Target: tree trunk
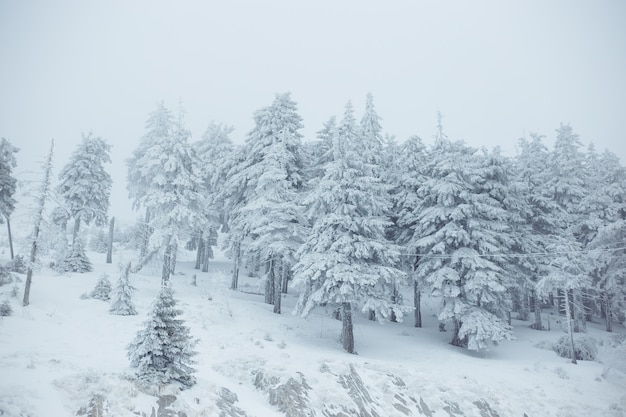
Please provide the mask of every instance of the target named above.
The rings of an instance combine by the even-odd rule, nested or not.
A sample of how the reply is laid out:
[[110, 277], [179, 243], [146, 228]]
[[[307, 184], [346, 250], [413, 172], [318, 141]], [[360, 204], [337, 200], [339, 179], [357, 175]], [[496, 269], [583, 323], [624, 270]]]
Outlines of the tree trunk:
[[290, 269], [285, 263], [285, 265], [282, 270], [283, 275], [282, 277], [282, 281], [281, 292], [285, 294], [287, 294], [288, 290], [288, 285], [290, 274]]
[[586, 332], [586, 318], [584, 301], [583, 297], [583, 293], [581, 289], [577, 289], [573, 291], [574, 297], [574, 308], [576, 319], [576, 323], [577, 321], [579, 327], [578, 330], [580, 332]]
[[266, 270], [265, 296], [265, 304], [274, 304], [274, 294], [276, 290], [275, 285], [274, 263], [274, 259], [272, 256], [267, 263]]
[[459, 334], [460, 328], [462, 323], [457, 319], [453, 319], [454, 328], [453, 337], [450, 343], [454, 346], [463, 347], [463, 342], [460, 337]]
[[355, 353], [354, 350], [354, 343], [353, 326], [351, 308], [351, 304], [348, 302], [343, 302], [341, 306], [342, 306], [342, 336], [341, 336], [343, 348], [346, 352], [351, 354]]
[[149, 224], [151, 219], [151, 215], [149, 210], [150, 209], [146, 208], [144, 224], [141, 229], [143, 233], [141, 237], [142, 242], [140, 251], [140, 255], [142, 258], [145, 257], [148, 251], [148, 246], [150, 234], [149, 231]]
[[80, 217], [78, 214], [75, 218], [74, 226], [73, 231], [72, 243], [72, 247], [73, 247], [76, 241], [77, 236], [79, 231], [81, 222]]
[[[397, 286], [393, 283], [393, 289], [391, 297], [392, 305], [393, 306], [397, 305], [398, 297], [398, 290]], [[391, 313], [390, 316], [390, 321], [397, 324], [398, 320], [395, 311], [396, 310], [392, 307]]]
[[44, 167], [45, 170], [44, 177], [38, 202], [38, 210], [36, 218], [30, 255], [24, 294], [22, 302], [23, 306], [28, 306], [33, 274], [33, 268], [36, 260], [37, 252], [37, 246], [40, 229], [43, 218], [44, 210], [50, 187], [52, 166], [52, 158], [54, 146], [54, 140], [52, 140], [50, 149]]
[[177, 251], [178, 247], [176, 243], [171, 245], [170, 261], [171, 261], [170, 269], [170, 273], [171, 275], [175, 274], [175, 270], [177, 261]]
[[204, 272], [208, 272], [209, 264], [209, 259], [211, 258], [212, 254], [212, 249], [209, 240], [204, 240], [203, 244], [202, 263], [202, 267], [201, 271]]
[[602, 296], [605, 310], [606, 322], [606, 331], [608, 332], [612, 332], [612, 323], [611, 319], [612, 313], [611, 302], [611, 298], [606, 292], [603, 297]]
[[371, 321], [375, 321], [376, 319], [376, 315], [375, 310], [369, 310], [368, 320], [369, 319]]
[[535, 318], [534, 323], [532, 327], [533, 328], [537, 330], [543, 330], [542, 320], [541, 315], [541, 300], [539, 296], [535, 290], [532, 291], [533, 296], [534, 306], [534, 314]]
[[414, 327], [422, 328], [421, 302], [421, 293], [418, 288], [418, 283], [414, 280], [413, 284], [414, 306]]
[[8, 236], [10, 251], [11, 260], [15, 259], [14, 258], [14, 251], [13, 246], [11, 229], [9, 217], [6, 217], [7, 226]]
[[199, 238], [197, 238], [196, 243], [197, 246], [196, 251], [196, 257], [194, 269], [200, 270], [204, 253], [204, 239], [202, 238], [202, 234], [201, 232]]
[[162, 288], [165, 288], [169, 286], [169, 282], [170, 278], [172, 262], [172, 252], [173, 248], [168, 239], [168, 243], [166, 245], [163, 257], [162, 278]]
[[110, 221], [109, 228], [109, 233], [107, 251], [106, 263], [111, 264], [112, 262], [112, 253], [113, 241], [114, 231], [115, 221], [115, 217], [112, 217]]
[[273, 312], [277, 314], [281, 314], [282, 282], [284, 278], [284, 272], [285, 268], [284, 261], [280, 261], [280, 270], [278, 273], [274, 272], [274, 281], [275, 279], [274, 288], [275, 288], [274, 295], [274, 301], [273, 299], [274, 307]]
[[241, 251], [240, 247], [240, 243], [236, 245], [235, 256], [233, 271], [233, 274], [231, 284], [231, 290], [237, 290], [238, 286], [238, 280], [240, 265]]
[[575, 353], [575, 348], [573, 335], [574, 331], [573, 327], [572, 308], [570, 298], [567, 294], [569, 291], [566, 292], [565, 301], [566, 317], [570, 342], [570, 353], [571, 363], [577, 364]]

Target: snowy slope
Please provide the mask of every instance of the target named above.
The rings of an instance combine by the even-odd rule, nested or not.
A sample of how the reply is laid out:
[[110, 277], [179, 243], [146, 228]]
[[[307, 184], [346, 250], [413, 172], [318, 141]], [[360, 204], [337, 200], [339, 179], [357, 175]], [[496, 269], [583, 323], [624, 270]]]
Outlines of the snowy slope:
[[[626, 416], [626, 375], [615, 368], [602, 380], [603, 364], [582, 361], [574, 366], [551, 351], [534, 347], [538, 342], [557, 339], [562, 334], [553, 322], [551, 333], [529, 330], [525, 322], [515, 322], [517, 339], [482, 353], [474, 353], [448, 345], [449, 333], [438, 332], [433, 308], [425, 307], [425, 328], [416, 329], [408, 322], [382, 325], [358, 316], [355, 321], [356, 355], [343, 354], [339, 342], [340, 324], [319, 308], [306, 319], [289, 314], [296, 295], [286, 294], [282, 316], [273, 314], [271, 306], [263, 304], [258, 279], [243, 277], [242, 292], [228, 291], [230, 262], [222, 257], [215, 260], [209, 273], [194, 271], [183, 256], [171, 285], [193, 335], [198, 339], [198, 385], [177, 395], [177, 400], [171, 407], [191, 416], [246, 415], [250, 416], [333, 415], [530, 416]], [[79, 297], [92, 290], [101, 273], [107, 272], [113, 284], [119, 276], [118, 265], [106, 265], [102, 254], [89, 253], [96, 269], [93, 273], [60, 275], [46, 268], [35, 274], [29, 307], [23, 308], [9, 293], [12, 285], [0, 287], [0, 300], [10, 298], [15, 314], [0, 320], [0, 416], [73, 416], [98, 393], [106, 398], [109, 416], [133, 416], [135, 412], [149, 414], [157, 406], [157, 398], [139, 392], [132, 383], [125, 347], [141, 327], [160, 286], [158, 265], [131, 276], [138, 316], [110, 316], [107, 303]], [[294, 392], [300, 392], [293, 410], [288, 410], [280, 401]], [[607, 337], [600, 327], [590, 324], [589, 334], [597, 338]], [[131, 253], [120, 253], [116, 260], [133, 258]], [[193, 274], [197, 274], [197, 286], [191, 285]]]

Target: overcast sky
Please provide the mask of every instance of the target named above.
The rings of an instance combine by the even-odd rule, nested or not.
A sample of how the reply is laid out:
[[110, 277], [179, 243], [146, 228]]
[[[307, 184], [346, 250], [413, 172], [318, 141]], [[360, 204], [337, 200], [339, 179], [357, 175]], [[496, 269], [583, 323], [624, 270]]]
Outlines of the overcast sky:
[[550, 146], [559, 123], [570, 123], [586, 145], [592, 141], [599, 150], [610, 149], [626, 161], [626, 139], [622, 125], [626, 119], [626, 2], [621, 0], [505, 1], [197, 1], [22, 1], [0, 0], [0, 134], [20, 148], [18, 172], [33, 170], [43, 158], [51, 138], [56, 140], [55, 170], [57, 174], [81, 139], [81, 132], [93, 131], [113, 145], [111, 171], [114, 181], [111, 215], [132, 218], [127, 212], [124, 162], [143, 134], [145, 120], [160, 99], [175, 112], [181, 99], [194, 140], [198, 140], [211, 120], [234, 125], [233, 140], [241, 142], [252, 126], [252, 112], [271, 103], [275, 93], [291, 91], [305, 124], [304, 135], [310, 139], [330, 115], [342, 113], [345, 102], [351, 99], [360, 118], [367, 92], [371, 92], [385, 131], [402, 140], [415, 133], [429, 142], [435, 130], [437, 109], [444, 114], [444, 129], [448, 136], [476, 146], [500, 146], [512, 156], [518, 138], [530, 132], [543, 133]]

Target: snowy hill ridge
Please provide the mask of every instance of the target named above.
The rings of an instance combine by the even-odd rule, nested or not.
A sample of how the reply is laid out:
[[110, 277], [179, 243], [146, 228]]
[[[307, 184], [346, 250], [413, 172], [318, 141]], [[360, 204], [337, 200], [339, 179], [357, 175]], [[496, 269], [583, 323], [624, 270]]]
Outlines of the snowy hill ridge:
[[[36, 274], [29, 307], [21, 307], [6, 286], [0, 287], [0, 296], [11, 301], [15, 314], [0, 321], [0, 417], [73, 416], [150, 416], [299, 417], [468, 416], [486, 417], [529, 416], [623, 416], [626, 409], [626, 376], [617, 368], [602, 380], [603, 364], [583, 361], [575, 367], [551, 351], [532, 347], [541, 341], [558, 339], [561, 331], [539, 332], [527, 328], [527, 322], [514, 322], [517, 339], [480, 354], [449, 346], [448, 334], [438, 332], [433, 308], [425, 307], [425, 327], [417, 330], [408, 323], [375, 323], [358, 314], [355, 318], [356, 356], [342, 352], [338, 337], [342, 325], [319, 308], [306, 319], [290, 314], [276, 315], [256, 292], [261, 284], [258, 278], [245, 277], [241, 293], [228, 290], [230, 262], [224, 259], [213, 262], [209, 273], [197, 273], [189, 262], [181, 262], [171, 284], [191, 334], [198, 339], [197, 385], [186, 391], [165, 391], [153, 396], [138, 389], [126, 355], [126, 347], [140, 329], [159, 290], [158, 265], [131, 276], [138, 316], [109, 315], [109, 303], [80, 296], [91, 291], [104, 272], [114, 281], [120, 274], [117, 266], [97, 262], [98, 254], [92, 254], [95, 272], [66, 275], [45, 269]], [[295, 294], [284, 295], [285, 313], [297, 302]], [[197, 274], [197, 286], [192, 285], [192, 274]]]

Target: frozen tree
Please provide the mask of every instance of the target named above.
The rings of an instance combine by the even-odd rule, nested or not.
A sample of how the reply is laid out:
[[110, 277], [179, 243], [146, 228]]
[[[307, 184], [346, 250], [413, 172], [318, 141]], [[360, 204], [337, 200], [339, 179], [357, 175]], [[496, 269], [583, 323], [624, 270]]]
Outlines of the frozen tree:
[[405, 309], [391, 303], [390, 288], [404, 279], [404, 273], [394, 267], [399, 257], [399, 250], [385, 238], [385, 229], [389, 224], [385, 215], [389, 208], [388, 188], [379, 177], [372, 176], [372, 166], [361, 158], [359, 138], [351, 104], [347, 104], [344, 116], [334, 135], [333, 146], [333, 159], [325, 166], [325, 175], [305, 199], [309, 215], [315, 219], [311, 232], [298, 252], [298, 261], [294, 267], [294, 280], [303, 287], [295, 311], [305, 316], [316, 306], [324, 304], [340, 309], [342, 321], [342, 342], [344, 350], [354, 354], [352, 315], [353, 306], [360, 307], [364, 311], [374, 310], [379, 319], [389, 317], [393, 309], [400, 317]]
[[496, 342], [512, 338], [511, 327], [504, 321], [509, 309], [506, 272], [497, 260], [497, 255], [502, 252], [506, 253], [510, 247], [508, 217], [502, 203], [488, 192], [487, 184], [492, 168], [486, 159], [461, 142], [454, 142], [445, 139], [438, 140], [431, 154], [432, 164], [428, 177], [419, 188], [420, 206], [416, 221], [415, 244], [422, 255], [415, 272], [417, 279], [426, 282], [433, 295], [441, 297], [442, 303], [438, 316], [441, 321], [451, 321], [455, 327], [451, 344], [475, 350], [486, 348], [489, 341]]
[[421, 200], [418, 194], [419, 188], [426, 179], [427, 163], [428, 154], [425, 146], [420, 138], [412, 135], [403, 145], [397, 163], [396, 175], [394, 181], [394, 192], [392, 198], [394, 205], [393, 209], [394, 225], [392, 232], [395, 241], [404, 247], [406, 254], [404, 258], [413, 283], [414, 313], [414, 327], [422, 327], [421, 306], [421, 293], [423, 284], [414, 273], [419, 262], [419, 248], [415, 242], [419, 237], [416, 233], [419, 211]]
[[363, 159], [369, 166], [376, 174], [380, 174], [382, 170], [380, 166], [383, 160], [384, 153], [383, 150], [383, 143], [382, 128], [380, 124], [381, 119], [375, 110], [373, 100], [373, 95], [369, 92], [366, 97], [366, 102], [365, 111], [360, 122], [360, 154]]
[[102, 274], [97, 282], [96, 286], [89, 295], [90, 298], [97, 299], [104, 301], [109, 301], [111, 293], [111, 284], [108, 278], [108, 274]]
[[17, 164], [15, 156], [19, 149], [15, 147], [6, 139], [3, 137], [0, 141], [0, 216], [0, 225], [3, 221], [3, 216], [7, 223], [7, 228], [11, 259], [14, 259], [14, 255], [10, 221], [10, 217], [14, 210], [16, 201], [13, 197], [15, 193], [17, 180], [13, 175], [13, 170]]
[[196, 383], [193, 357], [198, 354], [193, 350], [198, 341], [192, 338], [189, 329], [179, 317], [183, 311], [178, 309], [172, 291], [169, 287], [163, 287], [160, 292], [156, 301], [153, 305], [149, 318], [144, 324], [144, 328], [138, 332], [134, 339], [128, 346], [128, 356], [132, 368], [136, 368], [136, 374], [139, 385], [148, 389], [156, 386], [159, 392], [166, 386], [171, 384], [183, 389], [189, 388]]
[[33, 271], [37, 259], [40, 231], [44, 218], [45, 205], [48, 199], [50, 193], [52, 169], [52, 160], [54, 145], [54, 141], [52, 140], [49, 152], [43, 167], [44, 174], [39, 193], [37, 198], [34, 229], [32, 237], [31, 247], [23, 300], [23, 306], [28, 306], [30, 302], [30, 291], [32, 283]]
[[81, 273], [93, 271], [93, 267], [88, 257], [87, 257], [82, 239], [77, 238], [70, 250], [57, 266], [57, 271], [62, 272], [76, 272]]
[[296, 195], [303, 185], [303, 163], [301, 153], [301, 136], [302, 120], [297, 111], [297, 107], [289, 93], [277, 95], [271, 105], [257, 111], [254, 116], [255, 126], [246, 139], [245, 147], [237, 157], [237, 162], [231, 170], [224, 191], [229, 209], [229, 251], [234, 254], [236, 264], [232, 287], [236, 289], [236, 276], [239, 260], [243, 254], [249, 258], [256, 259], [266, 267], [266, 285], [265, 291], [266, 303], [275, 304], [275, 312], [281, 312], [275, 302], [280, 301], [281, 279], [292, 264], [293, 256], [302, 238], [302, 221], [299, 207], [296, 201]]
[[104, 164], [111, 162], [110, 155], [110, 146], [104, 139], [94, 136], [91, 132], [87, 135], [83, 134], [82, 140], [59, 175], [60, 183], [58, 187], [58, 193], [63, 199], [70, 214], [74, 219], [74, 226], [72, 244], [75, 242], [81, 223], [90, 224], [93, 220], [96, 225], [102, 225], [106, 223], [109, 206], [109, 200], [112, 180], [109, 174], [105, 171]]
[[[149, 239], [149, 252], [154, 253], [161, 251], [163, 258], [162, 285], [166, 285], [175, 266], [176, 253], [180, 243], [186, 241], [196, 230], [205, 228], [208, 222], [205, 211], [206, 201], [202, 193], [201, 180], [199, 172], [199, 162], [188, 141], [190, 133], [183, 125], [182, 109], [178, 119], [173, 125], [171, 130], [149, 135], [151, 145], [146, 148], [144, 154], [136, 160], [129, 162], [129, 181], [137, 176], [141, 178], [130, 189], [135, 197], [137, 206], [145, 207], [149, 216], [148, 227], [153, 231]], [[155, 121], [170, 120], [164, 115], [160, 115], [165, 109], [158, 109], [157, 113], [151, 115], [148, 125]]]
[[120, 276], [119, 278], [111, 300], [110, 313], [116, 315], [136, 315], [137, 313], [132, 298], [134, 287], [131, 286], [129, 277], [131, 266], [130, 262], [122, 267]]

